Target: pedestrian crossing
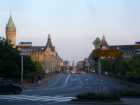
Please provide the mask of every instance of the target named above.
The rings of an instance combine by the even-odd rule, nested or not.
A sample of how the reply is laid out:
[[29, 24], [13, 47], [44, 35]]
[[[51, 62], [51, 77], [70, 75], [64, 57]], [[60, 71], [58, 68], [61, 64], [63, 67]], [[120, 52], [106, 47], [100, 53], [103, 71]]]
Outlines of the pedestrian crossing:
[[74, 97], [70, 97], [56, 96], [39, 96], [35, 95], [37, 96], [29, 95], [0, 95], [0, 100], [16, 101], [38, 101], [47, 102], [51, 101], [60, 102], [66, 102], [71, 100], [75, 98]]

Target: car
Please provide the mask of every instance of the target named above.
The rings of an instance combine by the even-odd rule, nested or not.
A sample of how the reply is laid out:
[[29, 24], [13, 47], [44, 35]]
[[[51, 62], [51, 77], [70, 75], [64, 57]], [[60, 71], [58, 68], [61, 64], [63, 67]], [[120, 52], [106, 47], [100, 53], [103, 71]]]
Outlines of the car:
[[14, 84], [3, 84], [5, 85], [0, 85], [0, 94], [3, 94], [1, 95], [6, 94], [4, 95], [11, 94], [20, 94], [22, 91], [22, 87], [18, 85]]

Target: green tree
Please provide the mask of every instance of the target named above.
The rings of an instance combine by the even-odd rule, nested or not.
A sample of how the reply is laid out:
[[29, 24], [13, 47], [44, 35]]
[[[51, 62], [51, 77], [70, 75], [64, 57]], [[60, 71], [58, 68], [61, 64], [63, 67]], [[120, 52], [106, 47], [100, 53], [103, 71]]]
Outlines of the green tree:
[[5, 39], [1, 38], [0, 39], [0, 76], [3, 77], [8, 77], [10, 78], [17, 77], [17, 74], [21, 73], [19, 72], [20, 64], [19, 60], [20, 60], [19, 52], [14, 48], [11, 47], [13, 46], [9, 44]]
[[[21, 58], [19, 52], [16, 48], [13, 48], [11, 44], [7, 43], [9, 42], [2, 38], [0, 38], [0, 77], [8, 78], [17, 79], [19, 80], [20, 79], [21, 65]], [[25, 56], [24, 59], [24, 79], [32, 79], [37, 75], [39, 74], [37, 73], [43, 73], [43, 70], [40, 64], [38, 64], [32, 61], [30, 57]]]
[[101, 41], [99, 37], [97, 37], [93, 42], [93, 43], [95, 47], [95, 49], [102, 47], [101, 46]]
[[137, 55], [129, 59], [125, 59], [123, 58], [108, 60], [107, 58], [102, 60], [101, 62], [102, 66], [102, 70], [103, 72], [106, 71], [110, 74], [116, 77], [123, 78], [123, 79], [135, 82], [139, 82], [140, 78], [140, 55]]
[[112, 62], [107, 59], [102, 59], [101, 62], [102, 67], [102, 71], [105, 72], [112, 73]]

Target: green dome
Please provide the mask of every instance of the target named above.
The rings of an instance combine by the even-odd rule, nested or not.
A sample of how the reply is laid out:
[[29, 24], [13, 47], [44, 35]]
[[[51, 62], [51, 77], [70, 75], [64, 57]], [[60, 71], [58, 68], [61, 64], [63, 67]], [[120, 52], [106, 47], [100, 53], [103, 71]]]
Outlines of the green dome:
[[15, 25], [11, 16], [10, 16], [7, 24], [6, 27], [15, 27]]

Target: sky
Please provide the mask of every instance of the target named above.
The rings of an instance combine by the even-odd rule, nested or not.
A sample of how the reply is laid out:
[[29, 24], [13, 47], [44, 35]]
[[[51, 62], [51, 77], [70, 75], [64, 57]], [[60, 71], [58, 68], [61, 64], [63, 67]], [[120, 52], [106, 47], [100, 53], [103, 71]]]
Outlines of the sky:
[[48, 34], [51, 34], [52, 39], [55, 46], [59, 54], [63, 59], [72, 61], [74, 60], [78, 61], [88, 57], [90, 53], [94, 47], [92, 44], [93, 40], [97, 37], [102, 38], [103, 34], [110, 45], [119, 44], [133, 44], [137, 41], [140, 41], [140, 0], [0, 0], [0, 36], [5, 37], [5, 26], [8, 20], [10, 14], [11, 14], [15, 23], [17, 30], [17, 45], [21, 41], [28, 41], [33, 43], [33, 45], [40, 45], [44, 46], [46, 43]]

